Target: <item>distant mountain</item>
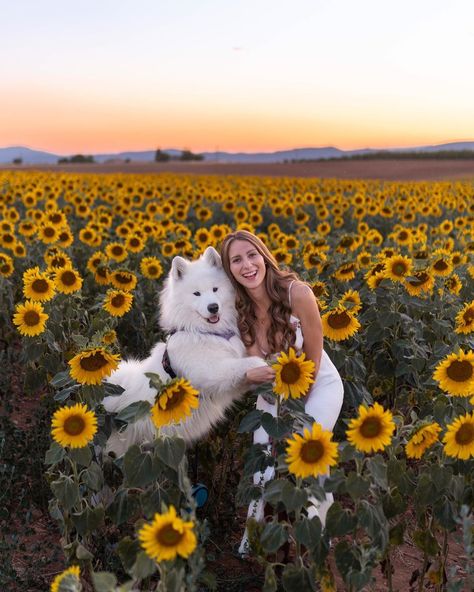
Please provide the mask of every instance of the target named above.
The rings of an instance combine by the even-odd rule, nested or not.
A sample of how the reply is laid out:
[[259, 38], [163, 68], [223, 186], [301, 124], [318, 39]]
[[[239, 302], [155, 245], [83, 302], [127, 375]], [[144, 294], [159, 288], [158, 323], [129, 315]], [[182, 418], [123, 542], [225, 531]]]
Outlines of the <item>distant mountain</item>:
[[[212, 152], [203, 152], [204, 160], [231, 163], [272, 163], [295, 160], [315, 160], [331, 158], [338, 158], [383, 152], [379, 149], [373, 149], [369, 148], [357, 150], [344, 151], [333, 147], [320, 147], [318, 148], [301, 148], [265, 153], [233, 153], [220, 151]], [[56, 164], [58, 159], [65, 156], [23, 147], [0, 148], [0, 164], [11, 164], [15, 158], [21, 158], [24, 164]], [[470, 142], [454, 142], [437, 145], [406, 148], [392, 148], [385, 150], [389, 152], [415, 152], [465, 151], [464, 150], [474, 151], [474, 141]], [[155, 150], [134, 151], [93, 155], [95, 161], [99, 163], [115, 160], [125, 160], [146, 162], [154, 160]], [[177, 149], [163, 149], [173, 158], [179, 157], [182, 151]]]

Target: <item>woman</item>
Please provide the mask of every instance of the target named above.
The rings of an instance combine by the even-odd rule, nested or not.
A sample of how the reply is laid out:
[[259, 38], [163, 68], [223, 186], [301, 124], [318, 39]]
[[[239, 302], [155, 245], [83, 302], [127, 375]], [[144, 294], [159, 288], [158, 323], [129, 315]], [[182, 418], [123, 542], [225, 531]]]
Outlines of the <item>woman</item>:
[[[226, 236], [221, 247], [222, 264], [236, 290], [236, 306], [238, 314], [238, 326], [249, 355], [255, 355], [267, 359], [291, 347], [298, 351], [302, 351], [315, 363], [315, 380], [305, 400], [305, 411], [326, 430], [333, 430], [341, 409], [343, 400], [343, 385], [338, 372], [323, 349], [322, 324], [316, 300], [310, 287], [299, 279], [294, 272], [281, 270], [272, 254], [260, 239], [248, 231], [240, 230]], [[275, 371], [269, 366], [249, 370], [245, 375], [250, 385], [256, 385], [274, 381]], [[325, 501], [321, 503], [310, 497], [309, 518], [318, 515], [324, 525], [327, 511], [334, 500], [332, 494], [328, 494]], [[250, 503], [248, 518], [263, 519], [263, 499]], [[274, 467], [268, 467], [265, 471], [254, 474], [254, 484], [261, 485], [274, 477]], [[267, 401], [260, 395], [257, 399], [257, 409], [276, 415], [276, 405]], [[269, 436], [261, 426], [254, 434], [254, 443], [269, 445]], [[238, 551], [243, 555], [248, 553], [247, 530]]]

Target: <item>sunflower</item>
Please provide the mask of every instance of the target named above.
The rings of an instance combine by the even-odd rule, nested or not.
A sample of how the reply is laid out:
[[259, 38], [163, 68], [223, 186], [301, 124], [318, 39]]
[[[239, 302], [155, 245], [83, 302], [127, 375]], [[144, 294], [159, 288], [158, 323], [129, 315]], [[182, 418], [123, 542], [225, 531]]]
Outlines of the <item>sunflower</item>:
[[108, 290], [102, 307], [111, 315], [115, 317], [121, 317], [130, 310], [133, 300], [133, 294], [123, 290], [117, 290], [112, 289]]
[[326, 313], [322, 317], [322, 323], [324, 336], [336, 341], [342, 341], [354, 335], [361, 327], [360, 323], [353, 314], [342, 306], [338, 306], [338, 307]]
[[131, 272], [124, 270], [117, 270], [110, 273], [108, 277], [109, 281], [115, 288], [120, 289], [128, 290], [128, 291], [132, 290], [136, 287], [137, 281], [137, 277]]
[[120, 357], [118, 354], [110, 354], [105, 348], [99, 347], [80, 352], [69, 361], [71, 376], [80, 383], [92, 385], [101, 384], [103, 378], [107, 377], [117, 368]]
[[23, 281], [24, 285], [23, 292], [26, 298], [36, 301], [42, 302], [51, 300], [55, 294], [55, 282], [51, 279], [47, 273], [40, 272], [38, 267], [35, 267], [26, 271], [23, 276]]
[[307, 270], [314, 269], [319, 275], [323, 271], [327, 258], [326, 254], [322, 251], [311, 248], [303, 256], [304, 265]]
[[12, 275], [14, 270], [13, 260], [10, 256], [3, 253], [0, 253], [0, 275], [4, 277], [8, 277]]
[[141, 252], [144, 248], [146, 243], [145, 239], [140, 236], [136, 233], [126, 237], [125, 244], [128, 250], [133, 253], [137, 253]]
[[455, 295], [459, 294], [462, 288], [462, 284], [461, 280], [457, 274], [454, 273], [444, 281], [444, 286], [446, 290]]
[[117, 262], [121, 262], [128, 258], [128, 254], [127, 250], [124, 245], [118, 242], [110, 242], [105, 248], [105, 253], [107, 257]]
[[410, 258], [402, 255], [395, 255], [390, 257], [385, 260], [385, 267], [384, 271], [386, 277], [396, 282], [403, 282], [404, 278], [411, 273], [413, 265]]
[[420, 459], [426, 450], [439, 440], [438, 438], [441, 428], [437, 422], [431, 422], [418, 427], [411, 436], [405, 447], [407, 458]]
[[334, 278], [340, 281], [348, 281], [354, 279], [357, 268], [357, 262], [349, 262], [343, 264], [339, 266], [333, 274]]
[[474, 413], [469, 413], [463, 416], [458, 416], [452, 423], [447, 426], [447, 431], [443, 439], [444, 447], [444, 451], [446, 455], [464, 460], [468, 460], [469, 458], [474, 456]]
[[276, 361], [272, 366], [276, 373], [275, 378], [275, 384], [273, 388], [275, 393], [282, 396], [286, 399], [290, 397], [294, 398], [298, 398], [308, 392], [310, 386], [314, 381], [315, 363], [311, 360], [306, 360], [304, 352], [297, 356], [294, 349], [290, 347], [288, 353], [281, 352]]
[[88, 410], [85, 404], [78, 403], [69, 407], [62, 407], [53, 414], [51, 434], [55, 442], [59, 443], [62, 447], [80, 448], [85, 447], [88, 443], [92, 441], [97, 431], [97, 418], [94, 412]]
[[155, 257], [146, 257], [141, 260], [140, 265], [140, 270], [144, 277], [151, 279], [158, 279], [163, 273], [163, 269], [161, 264], [159, 260]]
[[443, 250], [437, 250], [433, 255], [433, 261], [431, 265], [431, 270], [434, 275], [444, 277], [449, 276], [453, 270], [453, 265], [451, 259], [451, 255], [447, 251]]
[[83, 281], [78, 272], [74, 270], [71, 266], [68, 266], [63, 268], [56, 271], [55, 283], [56, 289], [60, 292], [64, 294], [70, 294], [78, 291], [81, 289]]
[[105, 345], [109, 345], [116, 342], [117, 340], [117, 335], [115, 330], [109, 330], [104, 333], [102, 337], [101, 342], [105, 344]]
[[350, 303], [353, 305], [350, 309], [351, 313], [355, 313], [359, 312], [362, 306], [360, 296], [358, 291], [354, 290], [347, 290], [342, 296], [339, 301], [339, 305], [345, 307], [346, 303]]
[[191, 384], [183, 378], [179, 378], [174, 380], [167, 384], [157, 396], [154, 404], [151, 410], [152, 421], [157, 428], [173, 423], [179, 423], [183, 420], [192, 415], [192, 409], [199, 407], [199, 392], [193, 388]]
[[192, 554], [197, 545], [197, 538], [194, 532], [194, 523], [191, 521], [186, 522], [177, 516], [175, 508], [171, 505], [167, 513], [161, 514], [156, 513], [151, 524], [146, 524], [138, 531], [138, 538], [142, 547], [150, 558], [158, 562], [170, 560], [174, 560], [178, 555], [185, 558]]
[[290, 265], [293, 259], [293, 255], [283, 247], [279, 247], [281, 248], [273, 249], [272, 253], [275, 259], [279, 265]]
[[28, 301], [24, 304], [18, 304], [16, 307], [16, 312], [13, 317], [13, 323], [18, 326], [18, 330], [22, 335], [29, 336], [35, 336], [41, 334], [45, 329], [45, 325], [48, 315], [44, 313], [44, 310], [40, 302]]
[[458, 312], [455, 319], [456, 323], [455, 332], [459, 334], [463, 333], [466, 334], [470, 333], [474, 331], [474, 299], [470, 302], [465, 304], [462, 310]]
[[61, 573], [55, 577], [51, 584], [50, 588], [50, 592], [62, 592], [63, 590], [67, 590], [70, 592], [78, 592], [81, 590], [80, 583], [80, 566], [73, 566], [68, 568]]
[[433, 275], [427, 270], [422, 270], [418, 271], [414, 271], [410, 278], [405, 278], [404, 286], [407, 292], [412, 296], [421, 296], [423, 292], [431, 293], [433, 289], [435, 281]]
[[297, 477], [305, 478], [309, 476], [316, 477], [327, 473], [330, 466], [336, 465], [338, 456], [337, 443], [331, 441], [332, 436], [332, 432], [324, 430], [321, 425], [315, 422], [310, 431], [305, 427], [303, 436], [295, 433], [291, 438], [286, 439], [287, 446], [286, 451], [286, 461], [289, 471]]
[[359, 406], [359, 416], [350, 421], [346, 434], [348, 441], [356, 447], [360, 451], [369, 453], [375, 451], [382, 450], [391, 443], [392, 435], [395, 429], [395, 424], [393, 421], [391, 412], [382, 408], [377, 402], [371, 407], [367, 407], [363, 405]]
[[474, 393], [474, 352], [469, 350], [466, 354], [461, 348], [458, 353], [451, 353], [437, 365], [433, 377], [439, 384], [440, 388], [448, 394], [456, 396], [469, 397]]

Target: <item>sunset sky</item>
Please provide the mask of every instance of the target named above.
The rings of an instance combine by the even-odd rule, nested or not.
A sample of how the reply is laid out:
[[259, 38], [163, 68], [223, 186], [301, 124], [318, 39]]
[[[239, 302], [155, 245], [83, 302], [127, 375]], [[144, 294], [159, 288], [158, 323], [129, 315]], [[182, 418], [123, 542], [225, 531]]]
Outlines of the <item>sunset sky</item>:
[[55, 0], [2, 2], [2, 33], [0, 37], [0, 147], [21, 145], [62, 154], [112, 152], [161, 148], [189, 148], [194, 151], [270, 151], [299, 147], [335, 146], [341, 149], [412, 146], [474, 139], [474, 79], [473, 75], [474, 7], [472, 0], [356, 0], [133, 0], [83, 0], [75, 3]]

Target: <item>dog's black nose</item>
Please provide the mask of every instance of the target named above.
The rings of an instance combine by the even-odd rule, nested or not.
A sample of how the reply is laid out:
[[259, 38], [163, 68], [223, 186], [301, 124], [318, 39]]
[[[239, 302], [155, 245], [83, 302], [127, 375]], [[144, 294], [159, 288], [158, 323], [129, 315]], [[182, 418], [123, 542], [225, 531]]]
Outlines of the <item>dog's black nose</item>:
[[208, 310], [211, 314], [215, 314], [217, 313], [219, 309], [219, 305], [216, 303], [211, 303], [213, 304], [209, 304], [207, 308]]

